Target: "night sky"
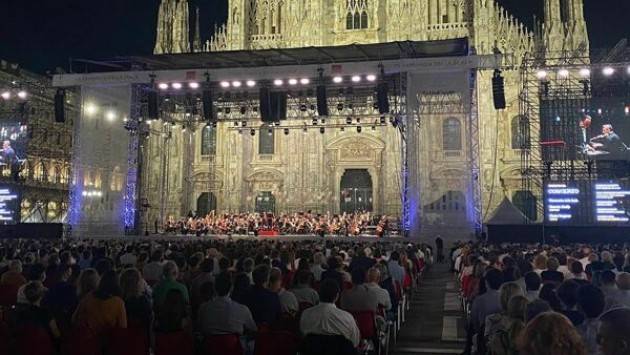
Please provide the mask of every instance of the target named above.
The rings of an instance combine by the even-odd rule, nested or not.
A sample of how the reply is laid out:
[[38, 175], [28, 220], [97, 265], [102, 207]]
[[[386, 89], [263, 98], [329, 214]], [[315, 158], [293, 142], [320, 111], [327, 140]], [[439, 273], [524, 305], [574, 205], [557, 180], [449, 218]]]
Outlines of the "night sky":
[[[59, 67], [69, 70], [69, 58], [105, 59], [121, 55], [147, 55], [152, 53], [154, 44], [157, 13], [160, 0], [0, 0], [0, 58], [19, 63], [25, 68], [41, 73]], [[585, 9], [592, 48], [602, 48], [614, 46], [621, 38], [630, 38], [630, 0], [585, 0]], [[193, 0], [191, 9], [198, 5], [201, 10], [202, 37], [206, 39], [212, 34], [215, 24], [222, 24], [227, 16], [227, 0]], [[498, 0], [513, 14], [527, 24], [531, 24], [533, 13], [542, 19], [542, 0]]]

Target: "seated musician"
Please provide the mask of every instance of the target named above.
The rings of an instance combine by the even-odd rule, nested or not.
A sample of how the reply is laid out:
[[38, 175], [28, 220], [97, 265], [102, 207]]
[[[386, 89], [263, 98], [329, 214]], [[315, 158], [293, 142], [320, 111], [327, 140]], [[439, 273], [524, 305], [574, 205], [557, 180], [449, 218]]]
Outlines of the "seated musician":
[[599, 135], [590, 139], [590, 143], [587, 147], [589, 155], [600, 155], [619, 154], [626, 150], [625, 146], [618, 134], [615, 133], [612, 124], [604, 124], [602, 127], [602, 134]]

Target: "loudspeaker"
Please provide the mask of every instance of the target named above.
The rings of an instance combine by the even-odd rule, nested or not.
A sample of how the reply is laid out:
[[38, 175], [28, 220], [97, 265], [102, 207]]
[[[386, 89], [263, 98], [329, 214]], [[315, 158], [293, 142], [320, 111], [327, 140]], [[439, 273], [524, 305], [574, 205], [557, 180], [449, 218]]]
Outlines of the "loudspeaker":
[[506, 103], [504, 83], [504, 79], [501, 74], [501, 71], [497, 69], [494, 73], [492, 80], [493, 97], [494, 105], [495, 109], [499, 110], [500, 109], [506, 109]]
[[151, 90], [148, 92], [147, 101], [148, 120], [158, 120], [159, 118], [159, 109], [158, 94], [155, 90]]
[[55, 95], [54, 100], [55, 121], [59, 123], [61, 123], [65, 122], [65, 89], [58, 89]]
[[379, 83], [377, 87], [377, 103], [378, 109], [380, 114], [386, 114], [390, 112], [390, 108], [388, 96], [388, 86], [386, 82], [382, 82], [384, 83]]
[[321, 85], [317, 86], [317, 111], [319, 116], [328, 116], [329, 114], [327, 102], [327, 95], [326, 86], [324, 85]]
[[205, 88], [202, 93], [202, 97], [203, 115], [205, 121], [212, 122], [216, 122], [216, 117], [214, 113], [213, 98], [210, 88]]
[[261, 120], [264, 122], [275, 122], [286, 119], [287, 107], [287, 92], [272, 92], [267, 88], [260, 88], [259, 93], [260, 108]]

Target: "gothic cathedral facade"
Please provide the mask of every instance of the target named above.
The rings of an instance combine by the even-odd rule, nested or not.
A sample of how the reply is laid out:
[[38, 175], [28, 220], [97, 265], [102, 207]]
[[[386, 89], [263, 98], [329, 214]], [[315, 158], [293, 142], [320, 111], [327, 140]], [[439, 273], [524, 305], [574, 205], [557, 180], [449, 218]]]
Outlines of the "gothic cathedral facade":
[[[479, 120], [479, 179], [484, 220], [489, 218], [505, 197], [525, 212], [527, 206], [518, 205], [528, 191], [522, 191], [520, 170], [519, 129], [519, 93], [522, 87], [520, 65], [525, 56], [538, 52], [540, 56], [589, 55], [589, 42], [583, 11], [583, 0], [544, 0], [544, 20], [530, 29], [492, 0], [229, 0], [227, 23], [216, 29], [212, 38], [204, 43], [200, 41], [199, 11], [191, 39], [188, 0], [161, 0], [155, 54], [212, 51], [248, 50], [378, 43], [398, 41], [420, 41], [467, 38], [475, 54], [503, 53], [511, 61], [504, 71], [507, 106], [506, 110], [495, 110], [492, 103], [491, 70], [477, 73], [477, 113]], [[211, 137], [201, 129], [174, 137], [175, 147], [169, 153], [170, 189], [168, 202], [161, 212], [154, 211], [151, 218], [182, 215], [191, 211], [202, 212], [212, 208], [222, 212], [254, 211], [261, 202], [273, 200], [276, 213], [306, 210], [341, 213], [340, 184], [347, 172], [367, 171], [372, 186], [371, 207], [376, 213], [399, 214], [401, 209], [399, 178], [400, 150], [394, 130], [380, 130], [359, 134], [355, 132], [335, 132], [282, 135], [278, 134], [269, 141], [262, 133], [255, 136], [229, 134], [228, 129], [220, 124]], [[425, 225], [471, 227], [465, 210], [469, 204], [466, 187], [471, 175], [466, 169], [467, 145], [461, 143], [470, 137], [463, 116], [430, 112], [425, 119], [425, 130], [441, 133], [427, 135], [429, 149], [421, 152], [422, 218]], [[154, 170], [149, 177], [145, 191], [158, 191], [160, 173]], [[160, 161], [159, 139], [151, 140], [150, 161]], [[191, 172], [185, 168], [188, 163], [193, 167]], [[157, 195], [148, 199], [160, 200]]]

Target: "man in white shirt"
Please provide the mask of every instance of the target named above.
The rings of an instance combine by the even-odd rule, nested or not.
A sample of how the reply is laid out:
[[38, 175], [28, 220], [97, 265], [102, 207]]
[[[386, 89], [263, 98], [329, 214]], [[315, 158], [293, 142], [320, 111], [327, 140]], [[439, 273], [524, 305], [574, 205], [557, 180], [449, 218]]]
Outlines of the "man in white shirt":
[[132, 246], [127, 246], [125, 254], [121, 255], [119, 259], [121, 265], [124, 266], [128, 266], [135, 267], [137, 263], [137, 258], [135, 254]]
[[158, 250], [152, 254], [151, 258], [151, 262], [145, 265], [143, 271], [143, 277], [150, 285], [154, 285], [161, 280], [163, 272], [163, 255], [162, 251]]
[[335, 281], [331, 279], [327, 279], [320, 285], [320, 304], [305, 310], [300, 320], [300, 330], [304, 336], [311, 334], [318, 335], [340, 335], [344, 337], [352, 343], [354, 347], [358, 347], [360, 340], [360, 334], [355, 320], [351, 314], [336, 307], [335, 303], [339, 296], [339, 287]]
[[280, 301], [282, 312], [294, 315], [299, 311], [299, 305], [296, 297], [293, 293], [289, 292], [282, 287], [282, 271], [278, 268], [273, 268], [270, 273], [269, 282], [269, 289], [273, 292], [277, 293]]

